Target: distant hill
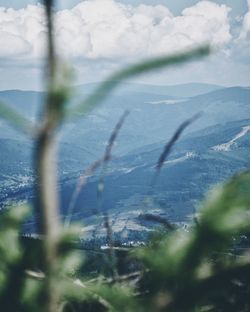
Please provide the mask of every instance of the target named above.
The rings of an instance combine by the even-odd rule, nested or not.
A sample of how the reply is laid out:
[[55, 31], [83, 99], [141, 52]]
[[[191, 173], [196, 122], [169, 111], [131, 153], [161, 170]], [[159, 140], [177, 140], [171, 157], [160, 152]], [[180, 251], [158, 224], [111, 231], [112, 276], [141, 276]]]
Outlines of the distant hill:
[[28, 117], [33, 118], [34, 118], [43, 101], [44, 96], [44, 92], [31, 91], [13, 90], [9, 90], [7, 91], [0, 91], [0, 101], [4, 101], [7, 104], [16, 109], [21, 113]]
[[[164, 142], [148, 146], [112, 162], [109, 166], [108, 175], [104, 178], [105, 185], [102, 209], [108, 211], [113, 223], [113, 228], [120, 231], [124, 228], [132, 230], [147, 230], [148, 224], [141, 221], [140, 215], [144, 213], [151, 213], [160, 215], [173, 222], [188, 222], [194, 212], [199, 210], [199, 204], [209, 189], [214, 185], [224, 181], [239, 171], [249, 169], [250, 165], [250, 119], [241, 121], [229, 123], [205, 129], [201, 132], [191, 134], [181, 140], [175, 147], [170, 157], [164, 165], [156, 185], [152, 189], [151, 182], [154, 175], [155, 165], [164, 146]], [[74, 216], [74, 220], [83, 220], [84, 224], [94, 225], [96, 221], [95, 213], [98, 202], [96, 194], [98, 175], [83, 190], [76, 204]], [[69, 181], [62, 186], [62, 198], [64, 213], [66, 213], [69, 201], [75, 185], [75, 180]], [[243, 131], [246, 127], [249, 131]]]
[[[104, 209], [109, 209], [116, 229], [123, 228], [124, 220], [128, 220], [127, 228], [145, 230], [146, 226], [137, 217], [145, 209], [150, 211], [155, 208], [157, 213], [176, 222], [188, 220], [208, 189], [214, 184], [225, 180], [239, 170], [243, 170], [250, 167], [250, 99], [250, 88], [237, 87], [220, 89], [220, 87], [196, 84], [169, 87], [125, 84], [86, 117], [79, 115], [77, 119], [68, 123], [60, 130], [59, 141], [59, 170], [62, 210], [65, 215], [77, 179], [87, 166], [103, 155], [109, 136], [124, 110], [128, 109], [130, 114], [121, 130], [113, 151], [114, 159], [110, 164], [107, 177], [105, 178]], [[34, 175], [32, 169], [32, 160], [34, 149], [33, 143], [4, 122], [0, 121], [0, 208], [10, 200], [33, 200]], [[34, 120], [41, 109], [43, 93], [16, 90], [0, 92], [0, 99], [7, 103], [29, 118]], [[203, 115], [184, 132], [180, 141], [175, 147], [160, 176], [159, 182], [154, 190], [150, 189], [150, 184], [154, 171], [154, 167], [164, 145], [181, 123], [199, 111]], [[82, 193], [77, 203], [74, 218], [79, 219], [84, 218], [85, 222], [92, 227], [95, 223], [94, 212], [97, 206], [96, 189], [98, 174], [91, 178], [89, 183]], [[96, 86], [92, 84], [79, 92], [70, 105], [74, 104], [82, 97], [81, 93]], [[152, 204], [145, 206], [145, 199], [149, 196], [153, 199]], [[188, 92], [193, 92], [193, 96], [189, 97]], [[201, 89], [205, 92], [200, 95]]]
[[[153, 85], [134, 83], [122, 83], [120, 87], [116, 90], [114, 94], [119, 95], [124, 95], [128, 93], [145, 93], [161, 95], [165, 95], [171, 97], [178, 98], [182, 97], [183, 98], [191, 97], [211, 92], [216, 90], [223, 89], [224, 87], [212, 84], [194, 83], [175, 85], [170, 86], [168, 85], [165, 86], [161, 85]], [[92, 83], [79, 86], [78, 85], [77, 89], [80, 93], [84, 92], [88, 93], [94, 90], [98, 85], [98, 83]]]

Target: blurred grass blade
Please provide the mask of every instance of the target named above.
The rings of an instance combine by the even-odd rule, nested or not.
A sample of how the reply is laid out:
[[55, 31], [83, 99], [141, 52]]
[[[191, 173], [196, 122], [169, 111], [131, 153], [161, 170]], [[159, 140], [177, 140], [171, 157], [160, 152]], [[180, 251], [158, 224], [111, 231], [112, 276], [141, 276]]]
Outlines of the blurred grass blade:
[[114, 128], [111, 134], [106, 147], [103, 159], [104, 159], [103, 164], [103, 166], [100, 178], [98, 183], [98, 187], [97, 191], [99, 203], [99, 211], [101, 207], [101, 203], [102, 195], [104, 191], [104, 178], [106, 174], [108, 164], [112, 157], [112, 150], [113, 148], [120, 131], [129, 113], [127, 109], [123, 114]]
[[175, 65], [203, 57], [210, 53], [210, 46], [202, 46], [188, 51], [167, 56], [152, 58], [123, 69], [112, 75], [104, 82], [90, 95], [81, 103], [76, 107], [68, 111], [66, 117], [71, 118], [75, 117], [78, 115], [84, 115], [93, 109], [107, 97], [115, 87], [116, 87], [123, 81], [127, 79], [141, 74]]
[[202, 113], [200, 112], [190, 118], [184, 121], [177, 129], [171, 138], [166, 144], [158, 160], [155, 169], [156, 167], [156, 171], [152, 179], [151, 183], [151, 187], [154, 187], [157, 181], [161, 170], [165, 162], [170, 154], [172, 150], [172, 149], [178, 140], [185, 129], [201, 116]]
[[158, 162], [157, 163], [156, 168], [158, 171], [161, 170], [161, 169], [164, 164], [164, 163], [171, 152], [172, 149], [175, 144], [180, 137], [184, 130], [202, 115], [199, 113], [188, 119], [181, 124], [175, 132], [171, 139], [169, 140], [165, 146], [163, 151], [159, 158]]
[[129, 112], [130, 111], [126, 110], [116, 125], [113, 131], [112, 132], [107, 145], [104, 158], [104, 162], [108, 162], [111, 158], [112, 157], [111, 155], [112, 149], [114, 145], [118, 135], [125, 121], [125, 120], [129, 114]]
[[75, 188], [69, 204], [69, 206], [66, 218], [64, 223], [64, 227], [69, 227], [73, 214], [74, 209], [78, 198], [81, 192], [81, 191], [87, 183], [89, 177], [91, 177], [94, 173], [101, 165], [103, 162], [103, 158], [101, 158], [89, 166], [86, 170], [80, 177]]
[[[105, 164], [104, 165], [108, 163], [112, 157], [112, 149], [119, 133], [119, 132], [123, 125], [125, 120], [129, 113], [129, 111], [125, 111], [116, 125], [109, 138], [105, 151], [104, 156], [99, 159], [89, 166], [85, 171], [80, 177], [75, 188], [72, 196], [70, 201], [68, 210], [64, 225], [66, 228], [70, 225], [73, 214], [74, 209], [78, 198], [82, 190], [85, 186], [87, 184], [88, 178], [92, 176], [97, 169], [103, 164]], [[100, 189], [100, 182], [102, 185], [103, 181], [103, 177], [105, 173], [105, 166], [104, 166], [102, 174], [100, 180], [98, 184], [98, 189]]]
[[35, 134], [35, 128], [31, 121], [26, 118], [13, 109], [2, 102], [0, 102], [0, 118], [8, 123], [14, 128], [24, 133], [24, 134], [33, 135]]
[[[129, 113], [129, 111], [125, 111], [124, 113], [116, 125], [110, 136], [108, 143], [106, 147], [105, 152], [103, 157], [97, 160], [86, 169], [85, 171], [80, 177], [77, 183], [77, 184], [70, 201], [68, 210], [66, 218], [64, 224], [65, 227], [68, 227], [70, 225], [73, 214], [74, 208], [76, 204], [76, 202], [81, 192], [81, 191], [87, 183], [89, 177], [91, 177], [94, 173], [102, 164], [106, 164], [112, 157], [112, 156], [111, 152], [115, 142], [120, 130], [122, 127], [125, 120]], [[99, 182], [98, 187], [99, 190], [100, 188], [100, 183], [103, 183], [103, 174], [105, 173], [102, 173], [102, 177]], [[105, 169], [102, 170], [105, 171]]]
[[176, 226], [169, 221], [169, 220], [158, 215], [156, 215], [149, 213], [144, 213], [146, 214], [141, 214], [140, 217], [142, 220], [152, 222], [157, 223], [164, 226], [167, 230], [173, 231], [176, 230]]

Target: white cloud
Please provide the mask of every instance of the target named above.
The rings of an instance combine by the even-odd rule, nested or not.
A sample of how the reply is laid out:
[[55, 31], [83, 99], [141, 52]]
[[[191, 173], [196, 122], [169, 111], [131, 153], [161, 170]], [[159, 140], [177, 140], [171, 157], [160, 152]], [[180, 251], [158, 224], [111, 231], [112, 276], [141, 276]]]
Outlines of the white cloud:
[[27, 41], [26, 41], [22, 38], [21, 37], [11, 33], [4, 31], [0, 31], [0, 42], [2, 43], [0, 49], [0, 56], [1, 58], [12, 57], [18, 55], [25, 55], [29, 53], [30, 51], [30, 47]]
[[27, 8], [19, 10], [9, 9], [0, 8], [0, 57], [36, 57], [40, 56], [44, 50], [44, 41], [46, 30], [44, 15], [44, 8], [40, 5], [28, 5]]
[[248, 11], [244, 17], [243, 22], [242, 28], [240, 36], [241, 39], [245, 39], [247, 35], [250, 30], [250, 0], [247, 0], [248, 7]]
[[[97, 59], [95, 58], [114, 59], [125, 59], [156, 54], [168, 53], [197, 44], [209, 42], [217, 46], [223, 46], [231, 40], [230, 27], [228, 15], [230, 9], [224, 5], [219, 5], [209, 1], [201, 1], [194, 6], [184, 10], [180, 16], [173, 16], [166, 6], [158, 5], [153, 6], [147, 5], [132, 6], [122, 4], [113, 0], [85, 0], [70, 10], [64, 10], [57, 12], [55, 16], [56, 24], [56, 34], [58, 50], [60, 54], [67, 57]], [[29, 5], [26, 9], [17, 10], [0, 8], [0, 57], [36, 58], [43, 56], [44, 51], [46, 30], [42, 5]]]

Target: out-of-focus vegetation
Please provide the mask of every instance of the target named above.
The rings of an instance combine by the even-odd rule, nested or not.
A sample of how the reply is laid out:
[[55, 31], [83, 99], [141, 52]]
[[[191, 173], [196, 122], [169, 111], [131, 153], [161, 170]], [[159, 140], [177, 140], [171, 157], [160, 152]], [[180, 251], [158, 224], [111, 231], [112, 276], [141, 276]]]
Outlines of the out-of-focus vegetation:
[[[165, 227], [143, 247], [133, 248], [115, 248], [108, 216], [104, 215], [107, 234], [108, 248], [106, 252], [98, 251], [90, 257], [79, 246], [79, 228], [61, 226], [58, 210], [56, 166], [57, 154], [55, 137], [57, 128], [68, 118], [81, 118], [98, 104], [123, 80], [139, 74], [201, 57], [209, 54], [209, 47], [202, 47], [170, 56], [147, 60], [114, 74], [83, 102], [73, 109], [67, 107], [67, 101], [70, 97], [69, 72], [56, 56], [53, 35], [53, 0], [44, 1], [46, 11], [48, 30], [47, 95], [43, 117], [39, 126], [34, 126], [23, 116], [1, 103], [0, 116], [20, 130], [33, 136], [36, 146], [35, 161], [37, 193], [38, 201], [34, 208], [38, 222], [39, 239], [22, 238], [22, 224], [30, 211], [27, 207], [14, 207], [6, 209], [0, 216], [0, 311], [26, 312], [31, 311], [51, 312], [66, 311], [187, 311], [249, 311], [250, 283], [250, 254], [246, 248], [238, 254], [238, 247], [243, 237], [247, 238], [250, 230], [249, 216], [250, 192], [250, 172], [242, 173], [235, 177], [224, 186], [217, 187], [207, 198], [193, 226], [188, 230], [176, 229], [166, 220], [159, 220]], [[185, 128], [193, 119], [183, 123], [166, 146], [156, 169], [160, 170], [173, 145]], [[105, 165], [111, 155], [111, 151], [107, 148], [107, 155], [98, 162]], [[111, 148], [119, 128], [119, 124], [110, 140]], [[92, 267], [98, 269], [93, 277], [88, 271]]]
[[[58, 308], [62, 311], [249, 311], [250, 279], [250, 254], [248, 249], [238, 249], [242, 239], [248, 237], [250, 230], [249, 210], [250, 198], [249, 194], [250, 180], [250, 173], [246, 172], [236, 176], [224, 186], [216, 187], [207, 198], [195, 223], [188, 231], [182, 229], [161, 231], [150, 240], [145, 247], [125, 249], [118, 249], [115, 265], [118, 273], [114, 276], [108, 266], [108, 253], [97, 252], [89, 260], [79, 246], [78, 228], [72, 228], [61, 234], [58, 246], [58, 259], [56, 275], [56, 286], [59, 296]], [[6, 311], [44, 311], [44, 299], [43, 294], [46, 277], [44, 273], [45, 268], [41, 258], [41, 239], [26, 239], [19, 235], [22, 222], [27, 214], [27, 207], [14, 207], [6, 210], [1, 216], [0, 246], [1, 250], [0, 283], [0, 306]], [[99, 272], [94, 277], [86, 272], [86, 265], [88, 269], [99, 268]]]

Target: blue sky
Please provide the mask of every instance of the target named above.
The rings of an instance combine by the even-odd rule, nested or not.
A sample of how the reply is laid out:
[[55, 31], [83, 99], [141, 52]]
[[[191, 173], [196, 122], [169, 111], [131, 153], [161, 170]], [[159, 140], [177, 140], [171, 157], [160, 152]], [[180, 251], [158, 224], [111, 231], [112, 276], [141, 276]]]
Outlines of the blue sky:
[[[224, 0], [208, 1], [186, 0], [120, 0], [124, 5], [120, 6], [117, 0], [90, 0], [86, 2], [75, 0], [61, 0], [57, 10], [57, 27], [56, 36], [60, 55], [74, 66], [77, 78], [76, 83], [82, 83], [101, 80], [115, 70], [141, 59], [152, 56], [172, 53], [192, 46], [210, 42], [218, 52], [205, 60], [153, 74], [140, 77], [135, 81], [139, 82], [157, 84], [173, 84], [193, 82], [205, 82], [228, 86], [235, 85], [250, 85], [250, 44], [249, 40], [250, 22], [250, 0]], [[37, 1], [19, 0], [0, 0], [0, 6], [16, 10], [0, 10], [0, 90], [9, 89], [38, 89], [42, 87], [41, 80], [43, 69], [43, 56], [45, 31], [42, 14], [42, 7], [37, 5]], [[36, 6], [27, 8], [28, 3]], [[144, 3], [144, 7], [137, 6]], [[133, 5], [133, 9], [127, 5]]]

